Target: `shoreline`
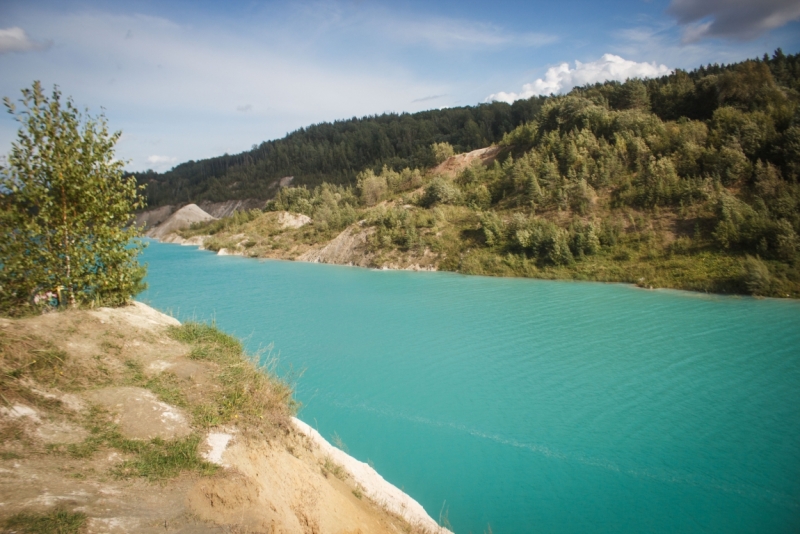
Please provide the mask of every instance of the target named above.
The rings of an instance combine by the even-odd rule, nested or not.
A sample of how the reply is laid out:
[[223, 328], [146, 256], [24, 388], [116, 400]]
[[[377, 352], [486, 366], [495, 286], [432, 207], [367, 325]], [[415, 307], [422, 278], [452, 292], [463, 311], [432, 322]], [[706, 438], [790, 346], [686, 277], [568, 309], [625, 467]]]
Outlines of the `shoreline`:
[[417, 501], [383, 478], [377, 471], [367, 464], [360, 461], [332, 445], [316, 430], [306, 423], [294, 416], [292, 422], [295, 428], [320, 448], [322, 452], [347, 471], [366, 496], [389, 512], [399, 516], [415, 527], [438, 534], [452, 534], [451, 531], [437, 524]]
[[406, 268], [400, 268], [388, 266], [371, 267], [350, 263], [343, 263], [297, 259], [261, 257], [248, 256], [239, 251], [230, 251], [224, 248], [217, 251], [206, 249], [203, 245], [203, 240], [211, 236], [196, 236], [186, 239], [174, 233], [162, 239], [154, 237], [142, 236], [143, 240], [151, 240], [163, 244], [168, 244], [197, 247], [197, 250], [212, 252], [216, 255], [223, 256], [238, 256], [246, 259], [294, 262], [333, 265], [365, 269], [375, 271], [437, 272], [446, 273], [464, 276], [494, 278], [534, 280], [560, 282], [566, 282], [606, 284], [614, 284], [628, 286], [635, 289], [649, 291], [665, 291], [685, 293], [694, 297], [707, 297], [750, 298], [756, 300], [766, 300], [800, 302], [800, 298], [790, 296], [780, 297], [753, 295], [744, 293], [732, 293], [705, 291], [672, 287], [665, 287], [643, 286], [635, 282], [546, 277], [524, 276], [504, 276], [500, 275], [441, 270], [436, 268], [418, 268], [414, 265]]

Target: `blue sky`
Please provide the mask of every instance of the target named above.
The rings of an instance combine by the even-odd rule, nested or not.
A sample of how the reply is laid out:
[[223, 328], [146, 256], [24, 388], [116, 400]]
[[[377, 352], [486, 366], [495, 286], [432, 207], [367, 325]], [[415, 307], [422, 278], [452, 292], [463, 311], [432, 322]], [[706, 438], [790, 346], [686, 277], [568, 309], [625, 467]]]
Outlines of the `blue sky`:
[[[4, 0], [0, 7], [0, 95], [18, 99], [21, 89], [38, 79], [49, 89], [54, 84], [94, 115], [103, 108], [112, 129], [124, 132], [116, 151], [132, 170], [165, 170], [180, 162], [239, 151], [312, 123], [387, 112], [409, 112], [568, 91], [573, 86], [588, 82], [658, 75], [676, 68], [690, 69], [704, 63], [737, 61], [782, 47], [786, 53], [800, 52], [800, 0], [669, 0], [518, 2], [507, 1], [385, 2], [368, 0], [183, 2], [148, 1], [102, 2], [92, 0], [48, 2]], [[6, 113], [0, 119], [0, 154], [8, 153], [18, 126]]]

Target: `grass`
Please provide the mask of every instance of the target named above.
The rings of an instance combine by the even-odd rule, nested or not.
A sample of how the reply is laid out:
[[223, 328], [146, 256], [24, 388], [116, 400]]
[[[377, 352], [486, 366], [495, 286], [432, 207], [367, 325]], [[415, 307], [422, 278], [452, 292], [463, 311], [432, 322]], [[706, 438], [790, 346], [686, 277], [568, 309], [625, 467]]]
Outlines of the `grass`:
[[131, 440], [125, 440], [119, 448], [124, 452], [135, 453], [134, 459], [126, 461], [114, 468], [113, 473], [120, 478], [136, 477], [144, 477], [151, 481], [169, 479], [185, 471], [192, 471], [204, 476], [211, 475], [217, 471], [218, 466], [202, 459], [197, 452], [200, 439], [198, 435], [194, 434], [185, 438], [172, 440], [164, 440], [156, 438], [149, 441]]
[[194, 423], [206, 428], [234, 422], [245, 430], [263, 427], [265, 422], [271, 422], [275, 427], [285, 424], [287, 417], [293, 414], [297, 407], [292, 397], [292, 390], [287, 384], [275, 377], [270, 368], [258, 363], [258, 356], [250, 356], [244, 351], [241, 342], [217, 329], [214, 325], [192, 322], [188, 322], [180, 326], [170, 328], [168, 332], [172, 338], [191, 345], [190, 358], [215, 363], [219, 370], [215, 377], [220, 387], [209, 402], [199, 403], [193, 407]]
[[189, 403], [180, 386], [180, 382], [177, 376], [173, 373], [167, 372], [148, 378], [145, 374], [141, 363], [132, 359], [127, 359], [124, 363], [128, 374], [127, 381], [128, 385], [145, 388], [155, 393], [158, 398], [165, 403], [184, 408], [189, 407]]
[[327, 478], [328, 474], [332, 474], [340, 480], [344, 481], [347, 477], [347, 473], [343, 467], [335, 462], [329, 457], [325, 457], [324, 462], [321, 467], [321, 471], [323, 475]]
[[147, 440], [127, 439], [120, 433], [117, 425], [113, 423], [108, 412], [94, 405], [85, 416], [85, 425], [91, 434], [80, 443], [63, 446], [51, 446], [49, 451], [69, 454], [75, 458], [89, 458], [102, 449], [115, 449], [132, 457], [113, 469], [112, 474], [120, 478], [142, 477], [152, 481], [169, 479], [185, 471], [192, 471], [202, 475], [211, 475], [217, 470], [217, 466], [204, 460], [197, 452], [200, 438], [196, 433], [184, 438], [165, 440], [158, 438]]
[[57, 508], [47, 513], [37, 513], [23, 512], [13, 515], [5, 521], [5, 527], [8, 531], [29, 534], [76, 534], [82, 532], [87, 519], [86, 513], [80, 512], [71, 512], [63, 508]]
[[[235, 424], [245, 431], [263, 431], [286, 424], [295, 407], [291, 389], [244, 351], [241, 342], [210, 325], [190, 322], [169, 330], [169, 336], [190, 346], [190, 358], [211, 363], [213, 380], [199, 395], [195, 389], [191, 403], [187, 396], [186, 383], [169, 371], [149, 377], [140, 361], [132, 358], [125, 359], [112, 377], [106, 369], [103, 377], [118, 384], [147, 388], [162, 401], [192, 412], [195, 428], [204, 429], [224, 424]], [[197, 451], [200, 438], [198, 432], [181, 439], [136, 440], [124, 438], [108, 411], [93, 405], [80, 416], [71, 416], [88, 431], [88, 437], [77, 444], [48, 444], [42, 451], [88, 459], [101, 450], [117, 450], [128, 457], [112, 471], [119, 478], [140, 477], [155, 481], [167, 479], [187, 471], [205, 475], [215, 472], [218, 467], [202, 459]], [[101, 358], [88, 358], [91, 368], [84, 371], [85, 364], [70, 366], [66, 353], [57, 349], [53, 344], [37, 337], [10, 331], [0, 333], [0, 390], [2, 403], [11, 405], [16, 401], [50, 410], [59, 410], [61, 401], [45, 398], [32, 392], [21, 379], [29, 379], [52, 386], [71, 384], [77, 379], [73, 375], [92, 374], [92, 368], [101, 366]], [[17, 421], [7, 421], [0, 429], [0, 436], [4, 442], [25, 441], [25, 433]], [[123, 358], [118, 345], [105, 341], [101, 348], [113, 358]], [[10, 451], [4, 457], [13, 458], [15, 453]]]

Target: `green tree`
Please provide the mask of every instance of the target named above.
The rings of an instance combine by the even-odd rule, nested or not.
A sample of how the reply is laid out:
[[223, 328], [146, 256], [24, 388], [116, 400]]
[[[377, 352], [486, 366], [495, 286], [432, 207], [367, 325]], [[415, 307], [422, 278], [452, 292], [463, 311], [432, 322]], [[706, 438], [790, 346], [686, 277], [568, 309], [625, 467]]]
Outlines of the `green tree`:
[[4, 97], [5, 108], [21, 125], [4, 168], [0, 170], [0, 251], [0, 306], [7, 311], [23, 306], [37, 289], [50, 290], [62, 286], [71, 306], [81, 303], [120, 305], [142, 290], [145, 270], [135, 259], [144, 244], [134, 239], [139, 231], [130, 223], [132, 210], [145, 205], [134, 177], [123, 177], [123, 162], [114, 158], [114, 147], [122, 133], [110, 133], [104, 116], [93, 117], [80, 113], [70, 97], [63, 101], [57, 85], [48, 99], [38, 81], [33, 86], [22, 90], [21, 111], [9, 99]]
[[445, 142], [435, 143], [431, 145], [435, 160], [438, 165], [454, 155], [455, 153], [453, 146], [449, 143]]

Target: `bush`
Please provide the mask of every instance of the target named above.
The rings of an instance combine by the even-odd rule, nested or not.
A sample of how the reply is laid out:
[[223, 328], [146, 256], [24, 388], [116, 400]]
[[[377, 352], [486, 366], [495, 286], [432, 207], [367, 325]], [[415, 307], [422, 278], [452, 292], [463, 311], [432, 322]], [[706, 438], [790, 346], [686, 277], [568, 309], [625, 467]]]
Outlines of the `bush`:
[[145, 268], [139, 265], [135, 257], [144, 246], [133, 239], [139, 234], [135, 225], [128, 226], [133, 210], [143, 206], [143, 199], [134, 177], [123, 175], [124, 162], [115, 158], [114, 147], [122, 133], [109, 133], [104, 116], [84, 117], [69, 98], [63, 103], [57, 86], [48, 99], [38, 81], [29, 89], [24, 89], [21, 102], [25, 110], [18, 113], [9, 99], [4, 99], [5, 105], [21, 126], [8, 158], [8, 165], [0, 174], [0, 277], [0, 308], [9, 311], [23, 306], [37, 287], [52, 290], [61, 285], [68, 295], [70, 304], [87, 303], [121, 305], [143, 289]]
[[743, 270], [743, 276], [745, 285], [750, 293], [754, 295], [768, 295], [772, 292], [773, 280], [767, 265], [757, 257], [753, 257], [748, 255], [744, 261]]
[[434, 155], [435, 162], [438, 164], [442, 163], [450, 157], [454, 156], [455, 152], [453, 147], [450, 143], [444, 142], [439, 143], [434, 143], [431, 145], [431, 149]]
[[462, 200], [462, 194], [458, 187], [451, 182], [442, 177], [436, 176], [425, 189], [424, 193], [421, 199], [420, 204], [425, 207], [429, 207], [435, 204], [460, 204]]

